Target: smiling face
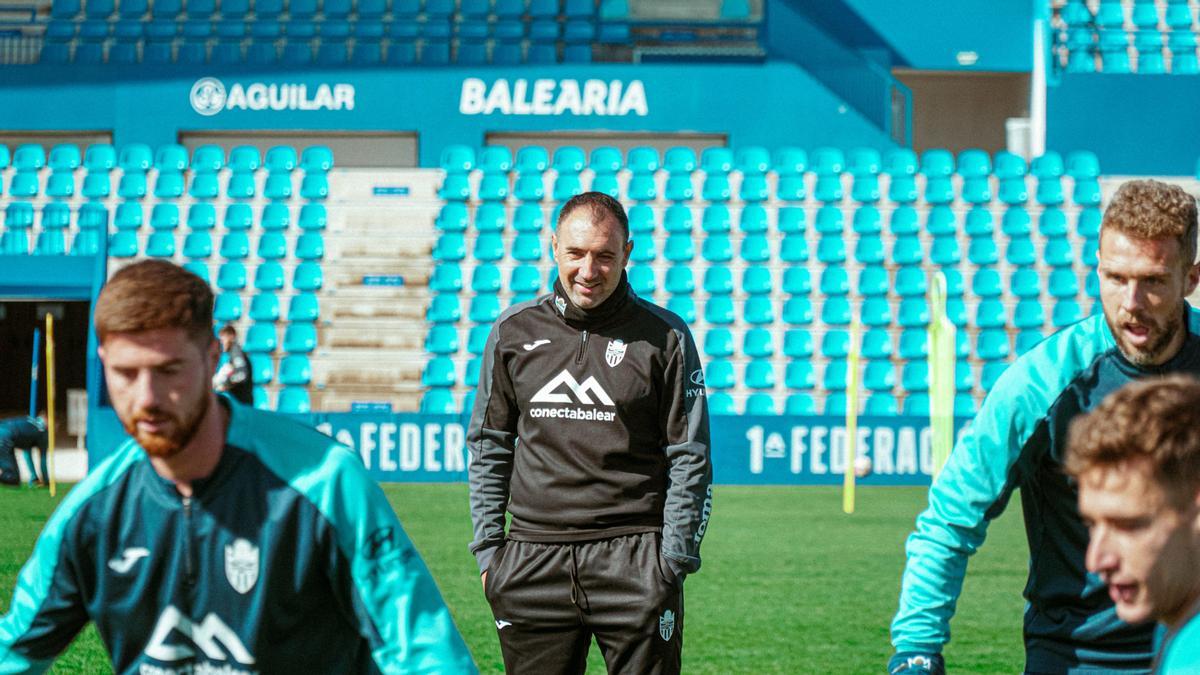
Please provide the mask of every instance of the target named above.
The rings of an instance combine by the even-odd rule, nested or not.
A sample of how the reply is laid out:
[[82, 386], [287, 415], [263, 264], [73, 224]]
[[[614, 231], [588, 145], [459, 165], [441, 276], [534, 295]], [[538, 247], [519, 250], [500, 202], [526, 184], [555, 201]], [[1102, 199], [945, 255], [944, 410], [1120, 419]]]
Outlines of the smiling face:
[[1140, 366], [1159, 365], [1174, 356], [1182, 345], [1186, 335], [1183, 319], [1184, 298], [1194, 290], [1200, 277], [1200, 269], [1193, 265], [1185, 265], [1178, 241], [1172, 238], [1156, 239], [1137, 238], [1115, 229], [1104, 229], [1100, 238], [1098, 274], [1101, 300], [1106, 320], [1119, 348], [1129, 361]]
[[591, 309], [603, 303], [617, 288], [632, 249], [632, 242], [625, 241], [625, 233], [615, 217], [588, 206], [581, 206], [573, 210], [560, 222], [551, 240], [560, 281], [570, 300], [581, 309]]
[[1200, 595], [1200, 576], [1195, 574], [1195, 562], [1198, 551], [1196, 498], [1180, 506], [1172, 503], [1163, 487], [1151, 476], [1151, 463], [1142, 457], [1117, 465], [1101, 465], [1091, 468], [1079, 477], [1079, 508], [1091, 535], [1086, 560], [1088, 570], [1099, 575], [1107, 586], [1119, 617], [1131, 625], [1160, 619], [1170, 624], [1180, 619]]
[[163, 328], [138, 332], [114, 333], [107, 336], [99, 350], [113, 407], [126, 430], [151, 457], [168, 458], [178, 454], [192, 440], [200, 423], [213, 401], [211, 382], [218, 357], [217, 342], [211, 339], [204, 347], [181, 328]]

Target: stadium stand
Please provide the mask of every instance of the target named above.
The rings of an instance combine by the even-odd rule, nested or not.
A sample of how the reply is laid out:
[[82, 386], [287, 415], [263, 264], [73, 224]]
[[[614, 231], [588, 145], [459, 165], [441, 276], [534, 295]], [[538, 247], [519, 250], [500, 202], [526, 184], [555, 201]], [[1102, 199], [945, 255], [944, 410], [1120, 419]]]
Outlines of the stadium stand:
[[1079, 0], [1059, 0], [1052, 3], [1054, 10], [1053, 48], [1056, 66], [1072, 73], [1093, 73], [1200, 74], [1200, 62], [1197, 57], [1196, 5], [1185, 0], [1168, 0], [1162, 3], [1151, 0], [1101, 0], [1094, 2]]

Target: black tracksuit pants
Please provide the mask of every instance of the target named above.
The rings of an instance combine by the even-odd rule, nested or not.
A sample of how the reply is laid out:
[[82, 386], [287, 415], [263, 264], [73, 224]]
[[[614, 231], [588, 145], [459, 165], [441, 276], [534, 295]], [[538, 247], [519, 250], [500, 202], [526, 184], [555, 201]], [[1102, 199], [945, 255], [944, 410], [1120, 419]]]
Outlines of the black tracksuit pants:
[[577, 543], [538, 543], [509, 540], [498, 550], [489, 565], [485, 593], [494, 613], [506, 671], [511, 674], [572, 674], [584, 672], [592, 635], [596, 638], [610, 673], [671, 674], [680, 673], [683, 625], [683, 583], [675, 577], [660, 554], [660, 533], [650, 532]]

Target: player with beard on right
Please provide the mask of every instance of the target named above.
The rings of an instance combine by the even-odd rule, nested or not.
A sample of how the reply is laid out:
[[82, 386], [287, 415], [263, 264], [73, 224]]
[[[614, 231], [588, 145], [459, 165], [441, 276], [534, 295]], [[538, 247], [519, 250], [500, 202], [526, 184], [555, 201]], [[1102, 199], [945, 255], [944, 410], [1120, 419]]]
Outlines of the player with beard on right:
[[1014, 490], [1020, 488], [1030, 555], [1024, 622], [1025, 673], [1149, 672], [1152, 658], [1154, 623], [1128, 624], [1119, 617], [1102, 580], [1085, 567], [1089, 533], [1079, 514], [1076, 486], [1062, 469], [1071, 420], [1093, 409], [1109, 393], [1134, 380], [1176, 372], [1200, 374], [1200, 314], [1185, 301], [1200, 280], [1197, 264], [1197, 201], [1179, 187], [1149, 179], [1125, 182], [1113, 197], [1102, 219], [1097, 270], [1103, 311], [1057, 332], [1011, 364], [990, 392], [968, 431], [960, 438], [930, 492], [928, 508], [917, 518], [916, 530], [909, 538], [898, 611], [891, 627], [896, 653], [888, 665], [889, 672], [945, 672], [942, 648], [950, 639], [949, 623], [962, 587], [968, 559], [983, 543], [989, 522], [1003, 512]]

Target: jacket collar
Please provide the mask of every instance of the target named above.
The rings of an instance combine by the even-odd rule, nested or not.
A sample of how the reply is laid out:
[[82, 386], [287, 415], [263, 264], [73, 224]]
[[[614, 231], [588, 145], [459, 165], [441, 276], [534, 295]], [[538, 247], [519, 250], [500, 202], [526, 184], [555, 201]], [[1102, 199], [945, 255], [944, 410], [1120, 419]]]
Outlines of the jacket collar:
[[572, 327], [586, 328], [599, 325], [616, 316], [627, 307], [632, 298], [632, 290], [623, 271], [618, 285], [607, 299], [599, 305], [590, 309], [583, 309], [574, 304], [565, 291], [560, 279], [555, 279], [553, 291], [553, 305], [556, 312]]

